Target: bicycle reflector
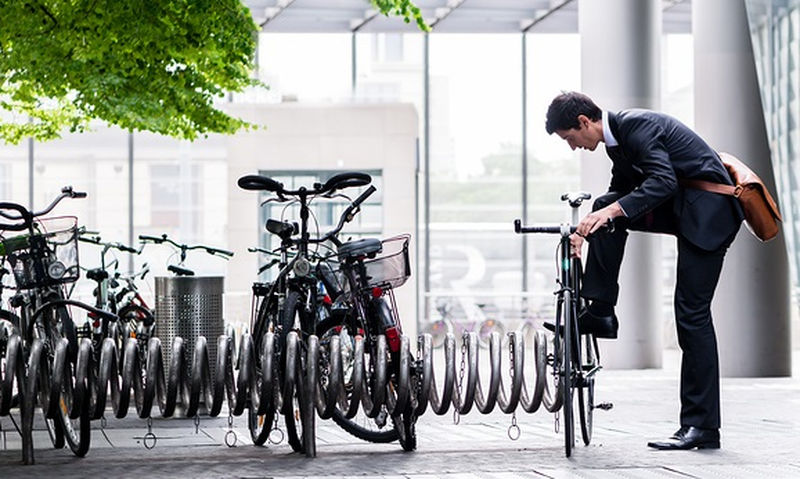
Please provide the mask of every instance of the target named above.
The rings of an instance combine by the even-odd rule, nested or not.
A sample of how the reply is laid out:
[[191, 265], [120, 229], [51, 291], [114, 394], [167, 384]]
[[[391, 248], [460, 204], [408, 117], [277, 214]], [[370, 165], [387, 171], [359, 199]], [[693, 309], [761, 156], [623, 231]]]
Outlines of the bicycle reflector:
[[380, 298], [383, 294], [383, 289], [379, 287], [373, 287], [372, 290], [372, 297], [375, 298]]
[[401, 342], [399, 332], [397, 327], [389, 327], [385, 329], [385, 334], [388, 345], [391, 352], [395, 353], [399, 352]]

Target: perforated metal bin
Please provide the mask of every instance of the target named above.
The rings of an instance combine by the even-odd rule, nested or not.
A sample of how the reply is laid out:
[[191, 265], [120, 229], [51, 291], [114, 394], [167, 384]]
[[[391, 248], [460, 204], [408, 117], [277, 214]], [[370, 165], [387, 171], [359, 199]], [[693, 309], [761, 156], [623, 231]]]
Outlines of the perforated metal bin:
[[223, 307], [224, 277], [155, 277], [156, 328], [155, 335], [161, 339], [165, 367], [170, 364], [173, 340], [177, 335], [183, 338], [187, 364], [186, 374], [190, 374], [190, 366], [196, 340], [203, 335], [207, 340], [211, 373], [213, 378], [217, 356], [217, 338], [224, 332]]

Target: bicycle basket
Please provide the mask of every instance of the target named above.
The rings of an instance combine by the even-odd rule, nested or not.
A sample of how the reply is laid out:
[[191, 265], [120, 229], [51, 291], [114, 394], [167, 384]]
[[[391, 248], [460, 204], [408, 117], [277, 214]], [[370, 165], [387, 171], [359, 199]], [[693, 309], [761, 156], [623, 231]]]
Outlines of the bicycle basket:
[[368, 279], [367, 283], [369, 287], [380, 287], [384, 289], [396, 288], [404, 284], [411, 275], [408, 246], [410, 235], [406, 234], [382, 240], [382, 250], [379, 256], [375, 258], [364, 262]]
[[67, 283], [76, 281], [79, 277], [77, 217], [54, 217], [34, 220], [34, 235], [22, 235], [5, 240], [3, 244], [14, 244], [13, 248], [6, 248], [6, 254], [12, 269], [18, 289], [29, 289]]

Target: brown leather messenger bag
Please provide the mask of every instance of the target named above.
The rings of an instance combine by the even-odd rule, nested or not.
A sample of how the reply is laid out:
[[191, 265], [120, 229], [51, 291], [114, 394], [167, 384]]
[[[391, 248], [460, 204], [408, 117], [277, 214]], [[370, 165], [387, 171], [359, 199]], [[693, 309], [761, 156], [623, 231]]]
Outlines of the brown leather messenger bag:
[[782, 220], [778, 207], [763, 182], [749, 167], [732, 155], [725, 153], [719, 153], [721, 159], [727, 170], [735, 186], [694, 179], [681, 179], [680, 184], [685, 187], [703, 190], [720, 194], [732, 196], [738, 199], [743, 209], [746, 222], [750, 230], [756, 237], [765, 242], [775, 237], [779, 230], [779, 224]]

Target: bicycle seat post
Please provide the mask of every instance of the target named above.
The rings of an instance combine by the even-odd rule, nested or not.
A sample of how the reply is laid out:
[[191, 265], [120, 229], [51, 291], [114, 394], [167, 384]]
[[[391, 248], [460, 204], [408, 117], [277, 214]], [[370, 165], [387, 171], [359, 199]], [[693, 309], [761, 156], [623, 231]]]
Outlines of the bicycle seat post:
[[567, 201], [571, 209], [571, 222], [572, 226], [576, 226], [579, 222], [579, 209], [585, 199], [586, 200], [591, 199], [591, 194], [586, 192], [579, 192], [575, 193], [566, 193], [561, 196], [561, 201]]

